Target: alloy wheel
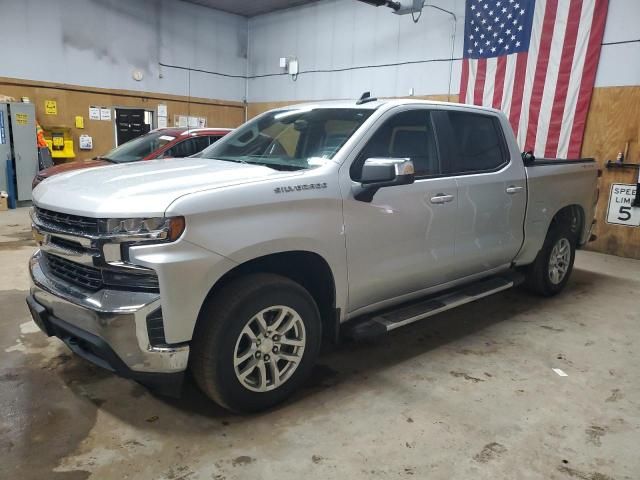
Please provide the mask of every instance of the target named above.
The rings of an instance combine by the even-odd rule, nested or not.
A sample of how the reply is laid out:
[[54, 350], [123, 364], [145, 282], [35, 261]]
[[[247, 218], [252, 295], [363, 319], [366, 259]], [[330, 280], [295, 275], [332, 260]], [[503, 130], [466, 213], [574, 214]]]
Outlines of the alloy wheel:
[[265, 392], [273, 390], [279, 387], [291, 377], [301, 362], [306, 343], [306, 334], [304, 324], [299, 314], [293, 309], [287, 306], [278, 305], [266, 308], [254, 315], [246, 324], [242, 330], [236, 342], [233, 361], [235, 373], [238, 380], [245, 388], [255, 392]]

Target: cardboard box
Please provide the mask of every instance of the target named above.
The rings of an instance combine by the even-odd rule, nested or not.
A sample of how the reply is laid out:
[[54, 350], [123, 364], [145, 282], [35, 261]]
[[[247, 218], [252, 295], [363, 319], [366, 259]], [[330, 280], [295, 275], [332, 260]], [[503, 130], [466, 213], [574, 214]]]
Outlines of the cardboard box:
[[8, 194], [5, 192], [0, 192], [0, 211], [7, 211], [8, 209]]

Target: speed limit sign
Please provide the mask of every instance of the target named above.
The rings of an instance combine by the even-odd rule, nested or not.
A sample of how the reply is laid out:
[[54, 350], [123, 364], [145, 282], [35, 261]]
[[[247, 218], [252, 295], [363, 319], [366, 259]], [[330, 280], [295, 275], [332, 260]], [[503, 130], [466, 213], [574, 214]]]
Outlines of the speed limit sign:
[[607, 223], [623, 225], [636, 227], [640, 226], [640, 207], [634, 207], [632, 206], [636, 193], [637, 185], [633, 184], [615, 184], [614, 182], [611, 186], [607, 216]]

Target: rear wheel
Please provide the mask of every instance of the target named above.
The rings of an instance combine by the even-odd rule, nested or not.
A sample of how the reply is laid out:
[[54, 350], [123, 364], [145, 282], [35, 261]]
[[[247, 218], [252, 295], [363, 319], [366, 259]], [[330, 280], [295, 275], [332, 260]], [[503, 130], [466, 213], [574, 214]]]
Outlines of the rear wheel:
[[557, 224], [553, 224], [550, 228], [543, 246], [532, 265], [527, 269], [526, 286], [531, 290], [544, 296], [551, 296], [557, 294], [564, 288], [570, 277], [575, 259], [576, 237], [569, 227]]
[[263, 410], [282, 401], [296, 390], [308, 376], [320, 350], [321, 322], [317, 307], [311, 295], [300, 285], [284, 277], [271, 274], [254, 274], [235, 280], [218, 292], [204, 307], [192, 342], [191, 363], [192, 372], [200, 388], [214, 401], [231, 410], [247, 412]]

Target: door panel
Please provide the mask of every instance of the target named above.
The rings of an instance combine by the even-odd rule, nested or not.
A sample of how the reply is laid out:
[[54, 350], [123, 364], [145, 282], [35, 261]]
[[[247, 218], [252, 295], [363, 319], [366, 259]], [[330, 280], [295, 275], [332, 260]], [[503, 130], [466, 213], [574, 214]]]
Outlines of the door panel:
[[17, 197], [18, 201], [24, 201], [31, 200], [32, 182], [38, 171], [38, 158], [36, 140], [35, 107], [33, 104], [21, 103], [11, 103], [9, 107], [11, 115], [11, 133], [16, 175]]
[[526, 192], [525, 188], [514, 194], [509, 194], [506, 190], [513, 187], [524, 187], [525, 182], [522, 174], [518, 174], [516, 164], [513, 163], [500, 172], [457, 177], [458, 195], [458, 211], [455, 236], [456, 254], [460, 276], [467, 276], [510, 263], [515, 257], [523, 242], [523, 222], [526, 205]]
[[487, 271], [511, 263], [523, 243], [523, 223], [526, 206], [526, 185], [524, 168], [520, 159], [510, 159], [509, 152], [503, 137], [499, 117], [493, 114], [484, 114], [451, 110], [446, 112], [440, 112], [436, 118], [440, 143], [446, 145], [443, 161], [443, 169], [455, 179], [458, 191], [458, 210], [455, 225], [455, 251], [457, 277], [463, 277]]
[[[378, 191], [370, 204], [350, 199], [344, 200], [344, 214], [349, 280], [349, 310], [353, 311], [369, 305], [424, 289], [452, 279], [451, 265], [454, 254], [453, 238], [456, 208], [456, 185], [454, 179], [426, 179], [407, 186], [384, 188]], [[430, 200], [440, 194], [452, 195], [452, 201], [434, 204]]]
[[145, 122], [145, 109], [122, 109], [116, 108], [116, 135], [117, 145], [120, 145], [140, 136], [150, 131], [150, 125]]

